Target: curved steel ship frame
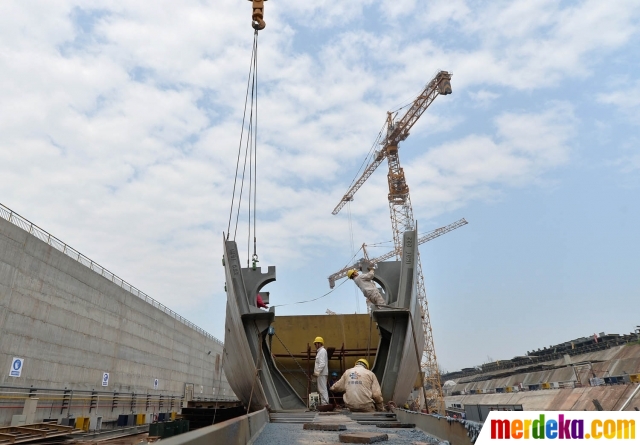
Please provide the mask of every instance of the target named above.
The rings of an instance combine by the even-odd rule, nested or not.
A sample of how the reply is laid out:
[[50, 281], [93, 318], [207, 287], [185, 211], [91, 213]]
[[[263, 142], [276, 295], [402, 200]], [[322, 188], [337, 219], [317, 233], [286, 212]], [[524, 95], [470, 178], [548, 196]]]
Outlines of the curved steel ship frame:
[[[277, 368], [272, 357], [267, 340], [268, 330], [275, 317], [274, 307], [265, 312], [256, 306], [256, 297], [259, 293], [268, 302], [268, 294], [261, 292], [262, 288], [276, 279], [275, 266], [269, 266], [266, 274], [259, 268], [242, 268], [240, 262], [236, 242], [223, 240], [227, 298], [225, 336], [225, 354], [223, 367], [229, 383], [239, 400], [252, 411], [266, 407], [273, 411], [304, 410], [306, 405]], [[377, 323], [381, 339], [372, 370], [380, 381], [384, 402], [393, 401], [397, 404], [404, 404], [408, 399], [420, 369], [420, 359], [424, 345], [424, 337], [421, 330], [421, 312], [416, 290], [417, 247], [418, 243], [416, 230], [403, 233], [403, 251], [401, 260], [378, 263], [374, 279], [381, 287], [387, 305], [372, 311], [372, 317]]]

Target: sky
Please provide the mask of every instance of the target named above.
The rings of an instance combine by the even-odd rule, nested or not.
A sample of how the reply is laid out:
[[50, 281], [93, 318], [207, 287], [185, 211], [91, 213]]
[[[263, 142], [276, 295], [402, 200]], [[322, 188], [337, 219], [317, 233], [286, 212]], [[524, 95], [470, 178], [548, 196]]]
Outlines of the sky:
[[[327, 294], [329, 275], [345, 266], [362, 243], [373, 244], [392, 240], [387, 198], [386, 163], [380, 166], [337, 217], [330, 214], [361, 166], [389, 112], [414, 100], [439, 69], [451, 72], [453, 94], [438, 97], [412, 129], [399, 151], [421, 234], [463, 218], [470, 224], [422, 245], [420, 249], [438, 363], [450, 372], [595, 333], [629, 333], [640, 323], [636, 304], [640, 296], [640, 131], [640, 2], [573, 1], [373, 0], [328, 1], [270, 0], [265, 5], [266, 27], [258, 36], [259, 112], [256, 237], [260, 266], [277, 265], [277, 279], [267, 289], [279, 315], [367, 312], [364, 299], [349, 281], [316, 302], [290, 305]], [[0, 4], [0, 202], [217, 337], [224, 338], [224, 272], [221, 262], [223, 232], [227, 231], [253, 35], [250, 3], [242, 0], [125, 1], [6, 1]], [[235, 238], [244, 253], [249, 233], [243, 221]], [[370, 250], [372, 255], [387, 253], [388, 247]]]

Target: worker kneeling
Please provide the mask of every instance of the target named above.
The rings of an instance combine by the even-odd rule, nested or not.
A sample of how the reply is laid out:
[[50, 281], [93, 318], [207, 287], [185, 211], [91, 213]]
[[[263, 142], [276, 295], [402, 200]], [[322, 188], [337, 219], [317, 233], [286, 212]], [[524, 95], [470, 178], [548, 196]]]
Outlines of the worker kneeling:
[[383, 400], [379, 383], [374, 373], [369, 370], [369, 364], [366, 359], [362, 358], [357, 360], [355, 366], [344, 373], [341, 378], [329, 389], [333, 391], [345, 393], [343, 397], [346, 407], [354, 412], [370, 412], [383, 410]]

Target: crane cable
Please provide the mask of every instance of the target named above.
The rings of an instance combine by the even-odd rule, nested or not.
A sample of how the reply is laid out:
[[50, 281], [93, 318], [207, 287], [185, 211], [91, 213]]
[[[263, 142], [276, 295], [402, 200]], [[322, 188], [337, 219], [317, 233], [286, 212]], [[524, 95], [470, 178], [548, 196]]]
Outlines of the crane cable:
[[[237, 234], [245, 182], [247, 174], [247, 163], [249, 164], [248, 181], [248, 226], [247, 249], [247, 264], [251, 258], [254, 269], [258, 261], [257, 248], [257, 228], [256, 224], [257, 204], [257, 146], [258, 112], [258, 70], [257, 66], [258, 48], [258, 30], [254, 30], [254, 35], [250, 65], [247, 84], [239, 145], [238, 150], [232, 196], [226, 239], [229, 239], [233, 217], [235, 212], [235, 224], [233, 228], [233, 240], [235, 241]], [[244, 158], [242, 171], [240, 175], [240, 163], [242, 151], [244, 141]], [[252, 222], [253, 224], [253, 255], [250, 256], [252, 232]], [[238, 182], [240, 182], [238, 191]]]
[[[356, 253], [355, 250], [355, 246], [353, 226], [352, 220], [351, 207], [351, 201], [347, 202], [348, 218], [350, 237], [351, 251], [353, 257]], [[360, 313], [359, 305], [359, 301], [357, 288], [354, 286], [354, 293], [356, 304], [356, 313]]]

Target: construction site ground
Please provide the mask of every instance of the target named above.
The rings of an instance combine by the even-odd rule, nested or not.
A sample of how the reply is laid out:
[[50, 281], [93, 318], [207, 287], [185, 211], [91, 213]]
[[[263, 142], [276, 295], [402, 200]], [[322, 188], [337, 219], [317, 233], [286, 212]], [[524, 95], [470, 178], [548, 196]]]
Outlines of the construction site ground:
[[[386, 416], [381, 413], [351, 413], [346, 411], [337, 413], [304, 413], [308, 416], [288, 421], [285, 415], [267, 424], [253, 445], [318, 444], [353, 443], [382, 443], [392, 445], [403, 445], [417, 443], [439, 444], [439, 440], [426, 434], [417, 428], [400, 428], [395, 416], [391, 417]], [[326, 431], [311, 429], [305, 429], [305, 423], [310, 423], [331, 426], [344, 426], [344, 429], [337, 431]], [[372, 441], [358, 441], [368, 436], [372, 436]], [[383, 424], [387, 424], [387, 427], [378, 427]], [[354, 441], [349, 441], [349, 435]]]

